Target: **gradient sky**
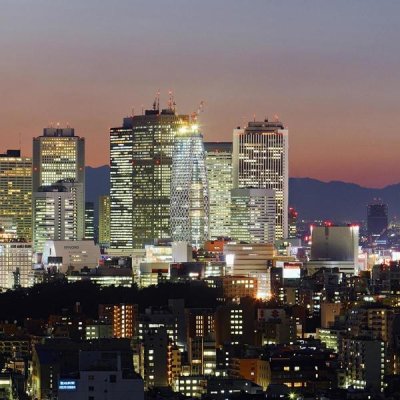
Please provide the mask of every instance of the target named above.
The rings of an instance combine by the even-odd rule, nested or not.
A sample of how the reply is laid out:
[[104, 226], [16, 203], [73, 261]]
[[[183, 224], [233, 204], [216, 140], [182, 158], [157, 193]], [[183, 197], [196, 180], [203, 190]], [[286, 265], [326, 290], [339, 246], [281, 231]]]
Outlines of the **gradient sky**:
[[400, 182], [399, 164], [400, 136], [400, 0], [309, 0], [151, 0], [0, 0], [0, 121], [1, 149], [18, 148], [20, 135], [24, 154], [31, 155], [32, 136], [38, 136], [50, 122], [70, 123], [87, 141], [87, 165], [97, 166], [108, 163], [108, 128], [119, 124], [132, 108], [138, 113], [143, 105], [149, 108], [159, 88], [162, 102], [166, 103], [169, 89], [173, 89], [179, 113], [191, 113], [203, 99], [206, 104], [201, 120], [206, 140], [231, 140], [233, 128], [247, 121], [277, 114], [290, 130], [290, 176], [310, 176], [322, 180], [342, 180], [375, 187]]

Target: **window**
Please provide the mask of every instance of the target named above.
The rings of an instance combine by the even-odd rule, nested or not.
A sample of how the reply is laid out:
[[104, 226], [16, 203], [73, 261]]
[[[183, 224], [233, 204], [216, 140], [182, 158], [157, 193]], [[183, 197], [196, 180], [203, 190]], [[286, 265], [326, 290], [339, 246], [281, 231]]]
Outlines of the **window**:
[[88, 378], [89, 382], [90, 381], [94, 380], [94, 375], [89, 375]]
[[89, 386], [88, 391], [93, 392], [94, 390], [94, 386]]
[[116, 383], [117, 379], [116, 380], [116, 375], [110, 375], [110, 383]]

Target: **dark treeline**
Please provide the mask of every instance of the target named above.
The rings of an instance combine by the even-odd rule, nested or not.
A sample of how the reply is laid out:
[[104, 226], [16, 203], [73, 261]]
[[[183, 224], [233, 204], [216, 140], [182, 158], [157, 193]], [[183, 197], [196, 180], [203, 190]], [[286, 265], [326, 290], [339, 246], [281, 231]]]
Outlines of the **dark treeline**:
[[148, 306], [163, 306], [168, 304], [168, 299], [176, 299], [181, 298], [185, 300], [185, 307], [216, 307], [218, 303], [216, 299], [217, 295], [216, 289], [209, 288], [202, 284], [184, 283], [164, 283], [139, 290], [134, 284], [131, 288], [119, 287], [108, 287], [102, 288], [88, 281], [69, 284], [63, 281], [44, 284], [40, 284], [28, 289], [20, 289], [0, 294], [0, 321], [16, 321], [21, 322], [25, 317], [47, 319], [50, 314], [60, 314], [64, 308], [72, 312], [76, 303], [79, 302], [83, 313], [88, 317], [97, 318], [98, 304], [106, 304], [129, 303], [138, 304], [141, 312]]

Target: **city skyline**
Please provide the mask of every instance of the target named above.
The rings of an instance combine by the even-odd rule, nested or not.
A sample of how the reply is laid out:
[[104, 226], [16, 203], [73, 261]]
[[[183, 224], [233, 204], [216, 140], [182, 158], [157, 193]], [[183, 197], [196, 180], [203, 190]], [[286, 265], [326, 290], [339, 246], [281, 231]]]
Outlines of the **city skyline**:
[[[26, 14], [25, 2], [5, 1], [2, 7], [0, 49], [2, 56], [0, 69], [3, 98], [0, 114], [0, 129], [3, 133], [3, 150], [22, 147], [22, 155], [29, 156], [31, 139], [50, 123], [71, 124], [87, 141], [87, 166], [107, 165], [109, 128], [118, 124], [123, 109], [128, 116], [133, 108], [138, 115], [142, 107], [149, 108], [156, 92], [160, 89], [162, 102], [167, 103], [169, 90], [173, 89], [180, 114], [195, 111], [200, 101], [205, 100], [205, 112], [199, 117], [206, 141], [231, 141], [233, 129], [245, 121], [278, 115], [291, 131], [290, 170], [293, 177], [306, 176], [323, 180], [340, 180], [379, 188], [399, 181], [396, 175], [397, 126], [400, 122], [396, 107], [399, 99], [399, 53], [393, 50], [397, 45], [397, 17], [400, 5], [392, 0], [378, 3], [370, 1], [338, 2], [328, 4], [312, 1], [305, 4], [253, 2], [251, 8], [238, 2], [221, 1], [200, 5], [179, 1], [169, 4], [160, 2], [132, 4], [124, 0], [115, 5], [73, 1], [57, 5], [45, 0]], [[340, 165], [335, 164], [339, 154], [341, 159]], [[119, 23], [110, 24], [110, 17]], [[380, 163], [372, 162], [379, 157]]]

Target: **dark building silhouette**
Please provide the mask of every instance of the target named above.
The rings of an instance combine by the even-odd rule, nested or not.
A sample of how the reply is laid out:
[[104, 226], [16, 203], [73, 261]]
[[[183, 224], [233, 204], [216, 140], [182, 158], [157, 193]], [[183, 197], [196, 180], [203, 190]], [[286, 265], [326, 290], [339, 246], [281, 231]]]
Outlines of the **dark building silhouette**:
[[379, 200], [377, 200], [367, 206], [367, 227], [368, 237], [372, 238], [380, 236], [388, 227], [388, 205], [383, 203]]

